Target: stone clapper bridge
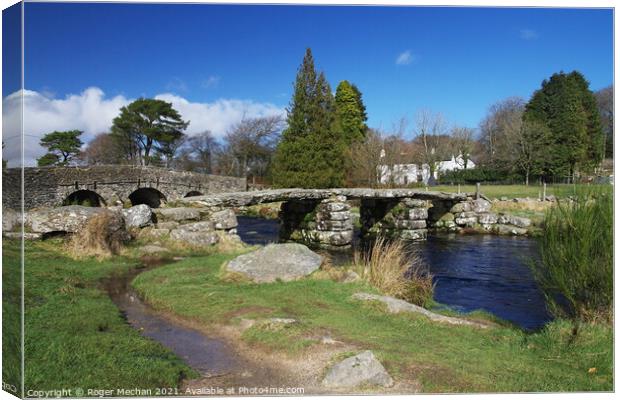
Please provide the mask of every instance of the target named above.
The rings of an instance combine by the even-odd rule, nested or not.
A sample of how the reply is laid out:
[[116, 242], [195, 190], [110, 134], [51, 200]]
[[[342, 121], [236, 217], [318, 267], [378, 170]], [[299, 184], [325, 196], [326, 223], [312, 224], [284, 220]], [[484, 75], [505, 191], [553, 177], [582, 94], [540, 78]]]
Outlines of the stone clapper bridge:
[[475, 228], [483, 232], [518, 235], [528, 233], [524, 226], [529, 226], [529, 220], [491, 213], [491, 203], [473, 193], [452, 193], [406, 189], [377, 189], [351, 188], [347, 189], [284, 189], [226, 193], [186, 197], [177, 201], [185, 206], [215, 209], [244, 207], [264, 203], [282, 202], [280, 213], [280, 241], [291, 241], [303, 243], [311, 247], [334, 249], [346, 249], [352, 245], [354, 233], [354, 215], [350, 210], [349, 200], [359, 200], [361, 234], [363, 238], [382, 236], [412, 240], [424, 240], [429, 229], [457, 232], [467, 228]]
[[[147, 204], [150, 208], [157, 208], [165, 204], [203, 209], [200, 215], [209, 220], [214, 212], [265, 203], [282, 202], [280, 214], [280, 241], [296, 241], [312, 247], [346, 249], [352, 245], [357, 214], [351, 213], [350, 201], [357, 201], [360, 209], [359, 222], [362, 238], [371, 238], [379, 235], [410, 240], [424, 240], [429, 229], [456, 232], [470, 230], [500, 234], [525, 235], [531, 222], [524, 218], [492, 213], [490, 201], [470, 193], [451, 193], [413, 189], [379, 189], [359, 188], [315, 189], [285, 189], [254, 191], [246, 191], [246, 179], [240, 178], [176, 171], [152, 167], [108, 165], [107, 166], [23, 168], [24, 210], [87, 203], [92, 206], [110, 206]], [[3, 209], [20, 210], [21, 194], [22, 170], [17, 168], [3, 169]], [[232, 214], [224, 229], [233, 234], [238, 221]]]

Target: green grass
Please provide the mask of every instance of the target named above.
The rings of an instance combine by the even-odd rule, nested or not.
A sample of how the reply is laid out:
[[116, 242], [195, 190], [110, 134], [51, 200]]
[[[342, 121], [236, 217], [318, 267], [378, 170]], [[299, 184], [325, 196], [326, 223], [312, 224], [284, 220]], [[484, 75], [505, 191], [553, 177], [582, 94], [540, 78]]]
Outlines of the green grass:
[[[100, 279], [113, 274], [121, 274], [137, 266], [135, 259], [118, 257], [104, 261], [89, 260], [75, 261], [62, 255], [60, 241], [50, 241], [26, 244], [25, 293], [25, 390], [47, 390], [65, 388], [98, 388], [103, 389], [176, 387], [182, 377], [197, 375], [172, 353], [157, 343], [141, 336], [128, 325], [100, 285]], [[19, 264], [19, 255], [14, 242], [5, 240], [3, 244], [3, 256], [9, 263], [4, 263], [3, 277], [11, 276]]]
[[[219, 254], [211, 256], [191, 258], [141, 274], [134, 280], [134, 286], [152, 306], [208, 326], [214, 323], [235, 323], [242, 318], [289, 317], [300, 321], [290, 327], [274, 330], [254, 327], [244, 333], [243, 339], [254, 345], [295, 354], [316, 342], [316, 337], [328, 332], [334, 339], [354, 344], [360, 348], [373, 350], [396, 379], [415, 377], [420, 381], [425, 392], [520, 392], [543, 391], [609, 391], [613, 389], [612, 360], [612, 328], [607, 325], [587, 325], [576, 338], [571, 338], [572, 325], [562, 320], [549, 324], [544, 331], [530, 335], [507, 325], [487, 330], [438, 324], [416, 315], [390, 315], [378, 304], [365, 304], [349, 299], [355, 291], [374, 291], [363, 283], [338, 283], [330, 280], [310, 279], [284, 283], [278, 282], [268, 284], [224, 283], [219, 278], [221, 264], [233, 256]], [[478, 313], [473, 317], [484, 318], [484, 314]], [[588, 373], [589, 368], [596, 368], [596, 372]]]
[[2, 381], [6, 384], [5, 389], [15, 395], [19, 395], [21, 391], [21, 283], [21, 270], [20, 259], [21, 243], [18, 241], [4, 239], [2, 259], [2, 287], [3, 291], [2, 312]]
[[[514, 198], [524, 198], [526, 197], [538, 199], [543, 190], [542, 186], [533, 184], [528, 186], [522, 185], [491, 185], [481, 184], [481, 190], [482, 194], [490, 198], [499, 198], [503, 197]], [[589, 187], [591, 188], [601, 186], [607, 187], [610, 185], [587, 185], [581, 184], [577, 185], [567, 184], [556, 184], [554, 185], [547, 185], [547, 195], [553, 195], [559, 198], [565, 198], [569, 196], [573, 196], [578, 192], [580, 187]], [[439, 186], [430, 187], [429, 190], [451, 192], [457, 192], [459, 188], [457, 185], [437, 185]], [[460, 185], [461, 192], [476, 192], [476, 186], [474, 185]]]

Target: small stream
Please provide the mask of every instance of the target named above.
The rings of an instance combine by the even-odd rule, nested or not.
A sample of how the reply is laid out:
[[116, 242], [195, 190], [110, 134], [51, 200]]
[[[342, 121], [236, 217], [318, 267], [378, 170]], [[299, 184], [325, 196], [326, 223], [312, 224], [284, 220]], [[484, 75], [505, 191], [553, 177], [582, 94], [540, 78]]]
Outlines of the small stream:
[[[473, 234], [469, 235], [451, 234], [430, 235], [427, 240], [415, 243], [415, 247], [435, 278], [435, 301], [460, 312], [468, 312], [481, 309], [513, 323], [527, 330], [536, 330], [552, 319], [546, 309], [544, 297], [538, 288], [528, 267], [530, 260], [539, 258], [536, 241], [530, 238]], [[238, 233], [244, 242], [252, 244], [266, 244], [278, 241], [278, 221], [252, 217], [239, 216]], [[333, 260], [346, 259], [346, 254], [336, 254]]]
[[159, 264], [152, 264], [124, 275], [110, 278], [104, 280], [104, 286], [112, 300], [121, 311], [129, 324], [143, 335], [157, 341], [180, 357], [191, 367], [198, 371], [204, 376], [217, 376], [229, 373], [240, 368], [238, 355], [223, 341], [208, 337], [198, 330], [184, 327], [165, 318], [150, 307], [142, 302], [131, 287], [131, 283], [138, 274], [162, 264]]

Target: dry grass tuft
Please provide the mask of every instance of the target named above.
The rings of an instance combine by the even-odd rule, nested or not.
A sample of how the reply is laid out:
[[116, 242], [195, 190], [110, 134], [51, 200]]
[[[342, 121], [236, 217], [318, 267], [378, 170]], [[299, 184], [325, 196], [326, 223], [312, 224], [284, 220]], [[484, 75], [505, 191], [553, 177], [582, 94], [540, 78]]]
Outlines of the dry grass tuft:
[[102, 259], [119, 254], [124, 244], [131, 238], [126, 230], [124, 220], [120, 213], [107, 210], [90, 219], [83, 228], [72, 236], [67, 245], [69, 255], [75, 259], [80, 259], [93, 256]]
[[432, 299], [434, 288], [432, 276], [419, 257], [401, 241], [389, 241], [384, 238], [378, 238], [367, 252], [357, 251], [354, 255], [354, 270], [359, 274], [361, 278], [386, 295], [391, 296], [422, 306], [426, 304]]

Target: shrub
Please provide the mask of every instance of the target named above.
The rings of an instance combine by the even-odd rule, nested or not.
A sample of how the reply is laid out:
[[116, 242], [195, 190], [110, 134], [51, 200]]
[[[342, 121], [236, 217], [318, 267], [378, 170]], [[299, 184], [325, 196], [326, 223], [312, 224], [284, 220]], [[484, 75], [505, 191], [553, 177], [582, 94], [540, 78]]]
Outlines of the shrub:
[[440, 183], [453, 184], [474, 184], [478, 182], [505, 183], [523, 182], [523, 178], [516, 174], [503, 170], [485, 167], [475, 167], [477, 168], [450, 171], [444, 172], [439, 178]]
[[551, 312], [558, 317], [568, 317], [578, 321], [593, 321], [600, 320], [611, 321], [613, 298], [613, 197], [610, 190], [598, 190], [597, 192], [579, 193], [572, 202], [559, 203], [546, 212], [544, 223], [544, 231], [539, 239], [541, 260], [531, 264], [534, 275], [546, 297]]
[[89, 220], [80, 231], [74, 234], [69, 241], [68, 246], [70, 255], [74, 258], [78, 259], [86, 257], [93, 256], [100, 258], [105, 258], [119, 253], [125, 243], [131, 238], [126, 230], [123, 217], [121, 213], [107, 210], [98, 214]]
[[361, 278], [365, 280], [384, 294], [405, 300], [420, 306], [427, 304], [432, 298], [434, 289], [433, 278], [426, 267], [415, 253], [406, 247], [402, 241], [390, 241], [381, 237], [374, 241], [370, 249], [366, 251], [356, 251], [353, 262], [354, 268]]

